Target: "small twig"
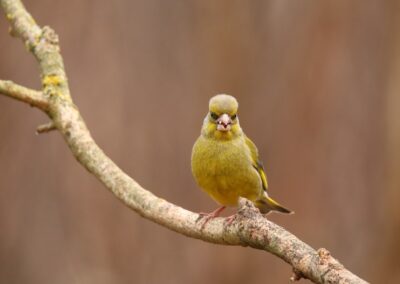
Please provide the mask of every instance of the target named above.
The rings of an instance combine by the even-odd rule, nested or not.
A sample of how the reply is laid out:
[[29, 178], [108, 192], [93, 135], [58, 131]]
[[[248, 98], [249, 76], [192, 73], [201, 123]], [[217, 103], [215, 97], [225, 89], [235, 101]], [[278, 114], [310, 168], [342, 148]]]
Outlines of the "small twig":
[[33, 90], [19, 85], [12, 82], [13, 81], [8, 81], [0, 80], [0, 93], [1, 93], [9, 97], [31, 105], [31, 106], [36, 107], [46, 112], [49, 104], [47, 100], [40, 91]]
[[56, 127], [53, 121], [51, 121], [45, 124], [39, 125], [36, 130], [36, 134], [40, 134], [49, 132], [56, 129]]
[[304, 278], [302, 273], [300, 273], [302, 272], [294, 268], [292, 269], [293, 271], [293, 273], [291, 277], [290, 276], [290, 281], [295, 282], [301, 280], [303, 278]]

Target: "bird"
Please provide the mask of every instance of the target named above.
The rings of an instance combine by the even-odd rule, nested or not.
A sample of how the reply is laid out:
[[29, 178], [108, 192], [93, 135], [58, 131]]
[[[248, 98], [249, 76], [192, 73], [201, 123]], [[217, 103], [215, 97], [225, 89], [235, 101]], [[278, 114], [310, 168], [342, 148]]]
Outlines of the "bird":
[[[199, 219], [203, 219], [203, 227], [210, 220], [219, 216], [226, 207], [237, 207], [239, 198], [243, 197], [249, 200], [264, 214], [274, 211], [288, 214], [295, 213], [281, 205], [267, 194], [268, 186], [267, 177], [256, 146], [244, 133], [239, 123], [238, 110], [239, 103], [233, 96], [225, 94], [218, 94], [209, 100], [209, 110], [203, 122], [200, 135], [193, 145], [191, 159], [191, 170], [197, 185], [221, 206], [210, 213], [200, 213]], [[236, 213], [226, 219], [230, 223], [235, 219]]]

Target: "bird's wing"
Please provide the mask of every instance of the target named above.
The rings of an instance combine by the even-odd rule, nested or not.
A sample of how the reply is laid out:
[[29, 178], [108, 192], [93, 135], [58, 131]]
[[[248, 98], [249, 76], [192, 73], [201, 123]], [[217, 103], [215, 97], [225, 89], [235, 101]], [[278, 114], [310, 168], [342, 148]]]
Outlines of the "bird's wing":
[[249, 147], [251, 156], [252, 162], [253, 167], [256, 169], [259, 174], [262, 181], [262, 185], [264, 190], [267, 191], [268, 187], [267, 179], [263, 166], [262, 162], [259, 159], [258, 150], [255, 144], [246, 136], [245, 137], [245, 141], [247, 146]]

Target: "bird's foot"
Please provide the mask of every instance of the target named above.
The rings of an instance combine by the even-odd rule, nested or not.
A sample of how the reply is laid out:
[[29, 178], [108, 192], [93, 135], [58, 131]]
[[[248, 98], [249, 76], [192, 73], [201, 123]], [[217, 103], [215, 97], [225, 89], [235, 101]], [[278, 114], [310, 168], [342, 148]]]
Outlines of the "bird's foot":
[[203, 229], [208, 222], [212, 219], [218, 217], [222, 211], [227, 207], [224, 206], [222, 206], [209, 213], [200, 212], [199, 215], [198, 220], [197, 218], [196, 222], [201, 221], [203, 222], [201, 229]]
[[224, 222], [224, 226], [230, 226], [234, 220], [235, 221], [237, 218], [237, 213], [234, 214], [225, 218]]

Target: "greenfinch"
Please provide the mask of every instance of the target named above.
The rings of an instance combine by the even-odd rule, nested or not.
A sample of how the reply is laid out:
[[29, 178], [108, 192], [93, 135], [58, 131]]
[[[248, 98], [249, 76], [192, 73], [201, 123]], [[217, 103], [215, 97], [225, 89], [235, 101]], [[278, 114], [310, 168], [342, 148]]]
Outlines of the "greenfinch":
[[224, 94], [220, 94], [211, 98], [209, 102], [209, 111], [204, 120], [200, 135], [193, 146], [191, 160], [191, 166], [193, 175], [197, 184], [217, 202], [222, 206], [210, 213], [199, 213], [205, 219], [204, 224], [211, 219], [216, 217], [227, 207], [237, 206], [239, 197], [243, 197], [253, 202], [256, 207], [264, 214], [273, 211], [284, 213], [292, 213], [292, 211], [282, 206], [267, 195], [268, 184], [266, 175], [258, 155], [258, 151], [255, 145], [244, 133], [239, 123], [239, 119], [237, 114], [238, 108], [238, 101], [232, 96]]

